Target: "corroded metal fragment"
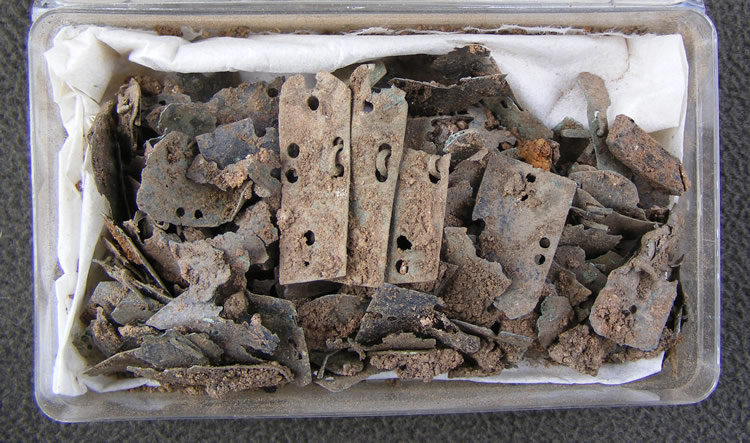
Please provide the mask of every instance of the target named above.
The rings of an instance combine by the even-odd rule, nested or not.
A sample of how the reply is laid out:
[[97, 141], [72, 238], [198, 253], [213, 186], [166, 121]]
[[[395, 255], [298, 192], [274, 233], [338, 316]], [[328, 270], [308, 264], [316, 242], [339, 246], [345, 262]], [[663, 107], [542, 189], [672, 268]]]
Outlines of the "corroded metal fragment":
[[138, 141], [138, 129], [141, 123], [141, 89], [136, 79], [131, 78], [128, 83], [121, 86], [117, 95], [117, 103], [116, 110], [118, 118], [118, 129], [120, 142], [120, 146], [128, 150], [129, 153], [137, 151], [140, 147]]
[[549, 348], [549, 355], [552, 360], [558, 363], [572, 368], [582, 373], [593, 376], [597, 375], [606, 354], [607, 346], [606, 340], [592, 333], [587, 325], [581, 325], [561, 334], [559, 338], [559, 342]]
[[628, 210], [636, 207], [639, 201], [639, 196], [635, 184], [617, 172], [606, 170], [600, 170], [598, 171], [581, 171], [569, 174], [568, 177], [573, 180], [585, 191], [605, 207], [617, 210]]
[[214, 131], [217, 125], [216, 117], [207, 111], [204, 104], [200, 103], [174, 103], [166, 106], [159, 115], [157, 130], [161, 135], [167, 135], [172, 132], [179, 132], [192, 137]]
[[120, 222], [130, 218], [130, 212], [123, 179], [122, 162], [120, 147], [117, 138], [117, 126], [115, 120], [115, 103], [111, 101], [104, 104], [95, 118], [90, 131], [87, 136], [95, 182], [97, 189], [108, 201], [112, 212], [112, 216], [115, 221]]
[[186, 177], [188, 169], [195, 155], [189, 137], [179, 132], [171, 132], [155, 145], [152, 152], [148, 157], [146, 166], [142, 173], [142, 182], [137, 196], [138, 208], [157, 220], [183, 226], [202, 227], [213, 227], [232, 220], [244, 200], [242, 189], [223, 192], [214, 186], [195, 183]]
[[541, 314], [537, 320], [537, 329], [539, 342], [544, 348], [548, 347], [567, 326], [573, 317], [573, 311], [568, 298], [563, 296], [552, 295], [544, 298], [541, 304]]
[[591, 228], [605, 229], [611, 235], [621, 235], [626, 238], [636, 238], [641, 235], [656, 228], [660, 224], [653, 222], [639, 219], [620, 214], [612, 209], [589, 206], [587, 210], [583, 210], [578, 208], [571, 208], [571, 213], [574, 219], [578, 223]]
[[549, 139], [553, 139], [553, 131], [548, 128], [537, 119], [531, 112], [520, 107], [512, 93], [508, 90], [506, 94], [500, 97], [490, 97], [484, 98], [483, 102], [495, 115], [501, 124], [508, 128], [516, 130], [521, 137], [526, 140]]
[[405, 91], [410, 112], [414, 114], [423, 115], [447, 114], [464, 110], [486, 97], [492, 97], [504, 94], [508, 89], [507, 82], [502, 74], [460, 78], [455, 84], [444, 85], [433, 82], [427, 82], [401, 78], [395, 78], [390, 81], [391, 84]]
[[236, 87], [225, 88], [219, 91], [206, 103], [206, 107], [214, 114], [219, 125], [230, 123], [249, 118], [253, 121], [257, 136], [263, 136], [267, 128], [277, 128], [279, 111], [279, 92], [284, 81], [283, 77], [278, 77], [271, 82], [262, 81], [250, 84], [244, 83]]
[[410, 283], [436, 280], [440, 258], [440, 247], [444, 222], [449, 176], [450, 155], [440, 156], [428, 154], [420, 151], [406, 150], [402, 162], [397, 186], [391, 223], [388, 257], [385, 280], [390, 283]]
[[690, 188], [690, 182], [679, 159], [669, 153], [652, 137], [644, 131], [631, 119], [625, 115], [619, 114], [615, 119], [606, 141], [609, 149], [616, 158], [631, 169], [634, 173], [643, 177], [653, 185], [664, 190], [673, 195], [681, 195]]
[[292, 302], [282, 299], [261, 295], [247, 294], [250, 312], [260, 314], [265, 326], [279, 338], [279, 345], [274, 352], [274, 359], [289, 368], [294, 374], [293, 383], [299, 386], [305, 386], [312, 381], [309, 357], [303, 329], [298, 326], [297, 312]]
[[351, 132], [351, 149], [353, 161], [350, 194], [347, 253], [347, 267], [346, 276], [338, 281], [348, 284], [376, 287], [383, 283], [387, 260], [390, 220], [402, 156], [407, 112], [407, 107], [403, 91], [393, 87], [373, 93], [370, 78], [374, 65], [362, 65], [355, 70], [350, 81], [353, 97]]
[[245, 158], [251, 154], [257, 154], [262, 148], [279, 153], [277, 130], [273, 128], [267, 129], [262, 137], [257, 136], [253, 122], [250, 118], [217, 127], [213, 132], [196, 136], [196, 141], [200, 152], [206, 160], [214, 162], [222, 169]]
[[445, 261], [459, 267], [438, 293], [445, 303], [443, 310], [449, 318], [456, 319], [483, 326], [492, 326], [497, 320], [500, 314], [494, 307], [493, 303], [511, 284], [511, 280], [507, 278], [500, 263], [487, 261], [476, 256], [475, 248], [467, 234], [466, 228], [445, 228], [442, 251], [442, 256]]
[[364, 344], [371, 344], [393, 333], [406, 332], [415, 332], [433, 337], [447, 346], [463, 352], [476, 352], [479, 348], [479, 338], [461, 332], [447, 317], [435, 309], [443, 304], [441, 299], [432, 295], [397, 287], [386, 283], [380, 287], [367, 308], [367, 312], [362, 319], [361, 325], [356, 337], [356, 342]]
[[303, 304], [299, 308], [299, 324], [304, 328], [307, 345], [312, 350], [325, 350], [327, 342], [339, 339], [345, 339], [353, 334], [359, 329], [362, 318], [367, 308], [367, 303], [358, 296], [339, 294], [334, 294], [321, 297]]
[[583, 225], [566, 225], [563, 230], [559, 243], [560, 246], [580, 246], [585, 252], [587, 257], [596, 257], [614, 249], [622, 239], [622, 235], [609, 235], [606, 230], [594, 228], [587, 228]]
[[303, 75], [295, 76], [286, 81], [282, 87], [279, 111], [282, 173], [282, 206], [277, 215], [280, 232], [280, 283], [285, 284], [343, 277], [346, 273], [350, 171], [350, 130], [351, 92], [345, 84], [330, 74], [321, 72], [316, 75], [317, 82], [314, 88], [307, 88]]
[[231, 392], [237, 392], [255, 388], [275, 387], [284, 385], [290, 382], [293, 378], [291, 370], [275, 362], [267, 362], [261, 364], [212, 367], [206, 366], [195, 366], [188, 368], [171, 368], [160, 372], [149, 368], [128, 367], [127, 370], [138, 376], [155, 380], [167, 386], [185, 386], [202, 387], [209, 396], [220, 397]]
[[656, 348], [677, 294], [677, 281], [669, 281], [671, 270], [669, 262], [676, 246], [679, 223], [673, 216], [668, 224], [644, 235], [638, 253], [623, 266], [611, 272], [606, 284], [595, 301], [589, 317], [592, 327], [597, 333], [618, 343], [646, 351], [652, 350]]
[[529, 165], [498, 154], [491, 155], [488, 166], [478, 193], [473, 215], [473, 220], [484, 220], [485, 228], [479, 236], [480, 255], [487, 260], [499, 262], [513, 283], [495, 302], [495, 307], [511, 319], [521, 317], [534, 309], [540, 295], [569, 210], [576, 187], [575, 182], [563, 177], [534, 168]]

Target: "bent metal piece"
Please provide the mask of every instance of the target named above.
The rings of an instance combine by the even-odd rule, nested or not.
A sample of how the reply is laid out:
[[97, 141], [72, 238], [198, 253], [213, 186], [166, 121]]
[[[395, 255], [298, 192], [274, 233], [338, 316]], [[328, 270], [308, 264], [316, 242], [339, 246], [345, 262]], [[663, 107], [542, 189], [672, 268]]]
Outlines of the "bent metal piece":
[[352, 170], [350, 198], [347, 274], [340, 282], [361, 286], [376, 287], [383, 283], [387, 258], [390, 220], [403, 149], [407, 110], [404, 92], [394, 87], [374, 93], [371, 88], [371, 74], [376, 65], [362, 65], [355, 70], [351, 77], [350, 84], [353, 94], [353, 103], [351, 133], [352, 141]]
[[308, 88], [302, 75], [293, 76], [282, 86], [279, 117], [282, 176], [281, 208], [276, 215], [280, 230], [280, 269], [279, 280], [282, 285], [342, 277], [346, 274], [350, 171], [350, 111], [351, 93], [346, 85], [329, 73], [320, 72], [316, 76], [317, 83], [314, 88]]
[[447, 196], [450, 154], [440, 156], [407, 149], [404, 154], [395, 197], [392, 217], [388, 256], [385, 278], [388, 283], [398, 284], [431, 281], [437, 279]]
[[487, 260], [500, 262], [505, 272], [512, 281], [511, 286], [493, 304], [510, 319], [522, 317], [534, 309], [541, 294], [576, 188], [575, 181], [535, 168], [525, 163], [497, 154], [492, 154], [479, 189], [473, 215], [473, 220], [483, 220], [486, 226], [479, 239], [480, 255]]

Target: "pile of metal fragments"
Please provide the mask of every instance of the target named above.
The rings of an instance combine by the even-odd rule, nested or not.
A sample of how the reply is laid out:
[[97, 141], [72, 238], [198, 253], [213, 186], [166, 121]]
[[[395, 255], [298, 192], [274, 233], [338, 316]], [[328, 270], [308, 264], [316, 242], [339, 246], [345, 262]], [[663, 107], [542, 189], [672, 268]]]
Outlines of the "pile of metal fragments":
[[430, 380], [442, 372], [455, 377], [494, 375], [526, 358], [567, 366], [594, 376], [603, 362], [619, 362], [658, 355], [678, 342], [681, 313], [676, 276], [679, 218], [667, 208], [670, 196], [681, 195], [690, 186], [680, 163], [624, 114], [607, 127], [608, 94], [601, 78], [584, 72], [577, 78], [588, 102], [588, 128], [568, 118], [551, 130], [522, 108], [486, 48], [472, 44], [445, 55], [394, 57], [329, 73], [247, 84], [230, 74], [133, 76], [119, 90], [116, 99], [103, 105], [87, 140], [98, 189], [112, 205], [103, 242], [109, 254], [97, 263], [108, 277], [96, 285], [81, 318], [88, 326], [74, 344], [91, 363], [85, 374], [150, 378], [167, 390], [180, 389], [217, 396], [233, 391], [315, 383], [337, 392], [381, 371], [394, 371], [399, 378]]

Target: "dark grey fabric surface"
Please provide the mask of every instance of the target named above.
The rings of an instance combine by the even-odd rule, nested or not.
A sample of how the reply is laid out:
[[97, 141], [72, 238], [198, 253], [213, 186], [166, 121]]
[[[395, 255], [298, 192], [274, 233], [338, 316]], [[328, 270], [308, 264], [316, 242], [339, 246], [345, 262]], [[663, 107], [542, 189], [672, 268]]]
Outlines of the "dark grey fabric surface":
[[750, 1], [712, 0], [707, 11], [715, 22], [719, 33], [721, 77], [722, 197], [722, 374], [717, 390], [705, 401], [697, 405], [672, 407], [592, 409], [408, 417], [247, 421], [130, 422], [68, 425], [52, 422], [39, 411], [33, 398], [32, 379], [32, 311], [31, 224], [27, 103], [27, 88], [25, 47], [29, 23], [29, 1], [2, 0], [0, 19], [0, 98], [0, 141], [4, 149], [0, 166], [0, 381], [0, 441], [53, 440], [85, 440], [96, 441], [231, 440], [296, 441], [391, 440], [555, 440], [615, 440], [647, 441], [668, 439], [683, 441], [709, 440], [746, 441], [750, 438], [748, 372], [748, 289], [750, 285], [748, 266], [748, 214], [750, 146], [745, 131], [748, 127], [747, 91], [750, 86], [750, 34], [746, 26], [750, 21]]

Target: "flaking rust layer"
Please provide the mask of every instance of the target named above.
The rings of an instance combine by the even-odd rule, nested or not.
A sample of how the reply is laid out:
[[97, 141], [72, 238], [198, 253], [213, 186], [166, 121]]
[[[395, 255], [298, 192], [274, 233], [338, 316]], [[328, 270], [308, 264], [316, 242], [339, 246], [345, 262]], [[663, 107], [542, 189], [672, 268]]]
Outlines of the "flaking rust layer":
[[353, 94], [351, 134], [352, 140], [352, 171], [350, 196], [347, 274], [340, 282], [361, 286], [376, 287], [383, 283], [387, 259], [390, 221], [396, 187], [403, 150], [407, 114], [408, 110], [404, 92], [394, 87], [373, 92], [371, 74], [376, 65], [362, 65], [355, 70], [351, 77], [350, 84]]
[[279, 109], [281, 161], [282, 203], [277, 215], [280, 232], [280, 284], [287, 284], [342, 277], [346, 274], [350, 175], [350, 138], [351, 92], [345, 84], [330, 74], [321, 72], [316, 75], [316, 85], [313, 89], [308, 88], [302, 75], [291, 77], [282, 87]]
[[407, 149], [402, 160], [392, 214], [388, 256], [385, 278], [388, 283], [398, 284], [431, 281], [437, 279], [439, 263], [449, 178], [450, 155], [439, 156]]
[[512, 320], [518, 318], [534, 310], [542, 290], [576, 189], [576, 182], [498, 154], [492, 154], [479, 189], [473, 215], [473, 220], [484, 220], [485, 228], [480, 235], [479, 242], [480, 255], [485, 259], [501, 263], [506, 274], [512, 281], [511, 286], [495, 300], [494, 306]]

